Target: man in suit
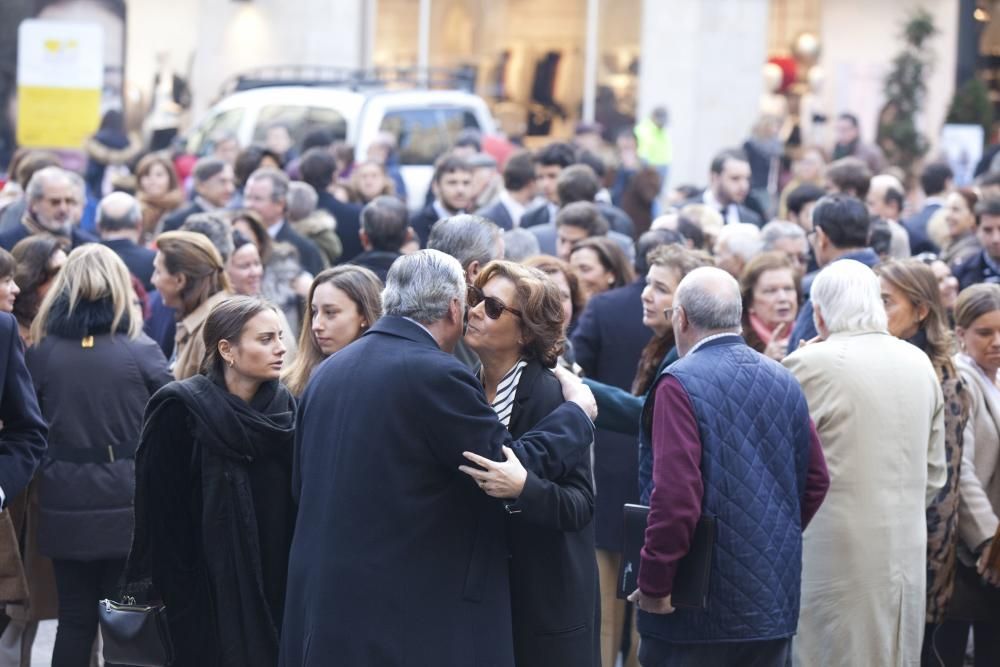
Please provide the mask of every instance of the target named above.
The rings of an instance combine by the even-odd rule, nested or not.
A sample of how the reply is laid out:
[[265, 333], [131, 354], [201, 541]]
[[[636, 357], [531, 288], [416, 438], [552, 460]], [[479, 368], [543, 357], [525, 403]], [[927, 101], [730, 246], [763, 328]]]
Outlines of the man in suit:
[[83, 195], [76, 186], [72, 174], [59, 167], [46, 167], [36, 172], [29, 181], [25, 194], [27, 205], [20, 224], [0, 233], [0, 247], [10, 251], [20, 240], [36, 234], [47, 234], [63, 238], [74, 248], [87, 243], [98, 242], [97, 238], [82, 230], [78, 225], [83, 209], [83, 204], [79, 199]]
[[[790, 662], [791, 646], [798, 622], [799, 572], [802, 566], [802, 533], [823, 502], [829, 482], [825, 459], [803, 392], [794, 376], [778, 364], [749, 348], [741, 336], [742, 302], [738, 281], [719, 268], [702, 266], [685, 276], [675, 292], [671, 320], [680, 359], [664, 371], [648, 394], [641, 419], [639, 484], [643, 501], [649, 508], [637, 588], [629, 597], [639, 609], [640, 663], [645, 667], [712, 665], [753, 665], [781, 667]], [[710, 562], [707, 603], [703, 609], [674, 609], [672, 601], [679, 561], [689, 553], [697, 524], [703, 515], [714, 517], [717, 528], [713, 552], [703, 554]]]
[[317, 194], [317, 207], [324, 209], [336, 219], [336, 230], [343, 248], [337, 263], [347, 263], [363, 252], [359, 235], [361, 206], [342, 202], [332, 195], [329, 189], [334, 182], [337, 167], [335, 159], [329, 150], [319, 147], [310, 149], [304, 153], [299, 163], [302, 180], [313, 187]]
[[432, 249], [401, 257], [391, 268], [383, 297], [384, 315], [366, 334], [318, 368], [299, 406], [292, 477], [298, 513], [291, 551], [279, 664], [288, 667], [328, 666], [332, 656], [345, 665], [435, 665], [441, 667], [514, 667], [503, 502], [486, 496], [458, 467], [466, 463], [463, 450], [502, 461], [501, 446], [511, 446], [525, 467], [548, 480], [565, 473], [568, 460], [591, 443], [596, 409], [589, 391], [574, 378], [563, 376], [566, 401], [516, 442], [495, 415], [478, 379], [449, 353], [463, 334], [467, 277], [457, 260]]
[[554, 222], [560, 203], [558, 192], [558, 180], [563, 170], [576, 163], [576, 153], [572, 146], [566, 143], [556, 142], [549, 144], [534, 155], [536, 185], [543, 202], [525, 213], [521, 221], [521, 227], [531, 227]]
[[120, 192], [113, 192], [102, 199], [98, 207], [96, 221], [102, 244], [112, 249], [123, 261], [129, 270], [143, 285], [148, 293], [155, 289], [151, 283], [151, 279], [156, 252], [139, 244], [142, 220], [140, 206], [133, 196]]
[[[576, 362], [582, 367], [587, 378], [630, 391], [642, 351], [651, 338], [651, 331], [642, 324], [643, 310], [642, 295], [648, 270], [647, 255], [662, 242], [661, 232], [655, 230], [642, 236], [637, 244], [634, 263], [637, 279], [631, 284], [596, 295], [590, 299], [571, 337]], [[622, 505], [638, 502], [638, 453], [635, 436], [599, 428], [595, 437], [594, 460], [595, 488], [595, 525], [598, 567], [601, 586], [601, 652], [604, 667], [613, 667], [621, 648], [628, 608], [615, 594], [622, 546]], [[629, 654], [623, 664], [634, 665], [638, 641], [634, 623], [630, 623], [632, 630]]]
[[434, 200], [411, 218], [410, 224], [420, 241], [421, 247], [426, 247], [433, 228], [438, 221], [466, 211], [472, 203], [472, 168], [464, 159], [447, 153], [436, 161], [431, 190]]
[[[841, 259], [852, 259], [871, 267], [879, 263], [879, 257], [868, 245], [871, 223], [867, 208], [858, 198], [842, 194], [827, 195], [817, 203], [813, 210], [813, 230], [809, 236], [817, 263], [821, 268]], [[813, 308], [811, 300], [807, 300], [801, 308], [791, 335], [788, 349], [793, 351], [797, 349], [800, 341], [810, 341], [818, 335], [813, 318]], [[810, 294], [812, 280], [816, 275], [809, 275], [803, 282], [803, 294]]]
[[196, 162], [192, 172], [195, 194], [194, 200], [163, 219], [162, 231], [177, 231], [188, 217], [197, 213], [221, 211], [227, 207], [232, 199], [236, 189], [234, 172], [231, 164], [217, 157], [208, 156], [200, 159]]
[[979, 283], [1000, 283], [1000, 197], [993, 196], [982, 200], [976, 205], [976, 235], [982, 247], [981, 251], [970, 257], [966, 261], [954, 268], [954, 275], [958, 279], [960, 289]]
[[925, 199], [922, 209], [903, 223], [910, 236], [911, 253], [915, 255], [926, 252], [935, 253], [939, 250], [930, 239], [927, 230], [927, 226], [933, 214], [945, 204], [945, 197], [952, 187], [954, 175], [949, 165], [945, 162], [934, 162], [926, 165], [920, 176], [921, 187], [925, 195]]
[[711, 162], [709, 184], [700, 197], [690, 203], [699, 203], [704, 204], [722, 215], [725, 224], [748, 223], [761, 227], [765, 221], [760, 213], [751, 209], [747, 204], [750, 191], [750, 179], [751, 171], [747, 155], [740, 149], [726, 149], [719, 153]]
[[527, 151], [522, 151], [510, 156], [503, 169], [504, 190], [500, 193], [498, 202], [477, 211], [476, 215], [489, 219], [505, 231], [520, 227], [522, 218], [527, 208], [535, 198], [535, 169], [531, 153]]
[[5, 508], [7, 503], [26, 488], [46, 450], [47, 426], [41, 414], [33, 385], [25, 364], [16, 321], [12, 315], [4, 313], [0, 315], [0, 396], [0, 419], [4, 423], [0, 433], [0, 509]]
[[300, 264], [304, 270], [315, 276], [325, 268], [325, 263], [319, 250], [312, 242], [295, 232], [285, 218], [286, 203], [289, 181], [284, 173], [272, 168], [262, 168], [252, 173], [245, 186], [244, 195], [245, 205], [258, 213], [266, 226], [269, 234], [274, 241], [291, 243], [298, 251]]
[[391, 265], [401, 256], [400, 248], [412, 238], [413, 233], [408, 224], [408, 212], [404, 203], [394, 196], [380, 196], [371, 201], [362, 209], [360, 239], [365, 252], [355, 257], [350, 263], [371, 269], [384, 283]]
[[[474, 284], [479, 273], [484, 266], [494, 260], [503, 259], [504, 255], [503, 235], [499, 228], [489, 220], [468, 214], [462, 214], [440, 221], [431, 232], [428, 247], [445, 253], [458, 260], [466, 276], [466, 284]], [[455, 357], [473, 371], [478, 371], [481, 365], [479, 358], [461, 339], [456, 345], [454, 352]]]

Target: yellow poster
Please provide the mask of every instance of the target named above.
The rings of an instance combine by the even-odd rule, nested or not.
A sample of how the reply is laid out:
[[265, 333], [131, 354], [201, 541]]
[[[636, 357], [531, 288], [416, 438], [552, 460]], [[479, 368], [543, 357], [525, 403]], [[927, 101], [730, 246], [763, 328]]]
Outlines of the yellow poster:
[[44, 148], [80, 148], [99, 125], [103, 71], [103, 33], [100, 25], [57, 21], [26, 20], [19, 27], [18, 66], [17, 142], [20, 146]]

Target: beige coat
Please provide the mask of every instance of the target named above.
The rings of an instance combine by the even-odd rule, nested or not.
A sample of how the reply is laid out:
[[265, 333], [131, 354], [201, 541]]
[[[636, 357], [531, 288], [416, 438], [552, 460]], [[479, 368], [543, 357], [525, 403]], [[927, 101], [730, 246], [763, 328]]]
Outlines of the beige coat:
[[232, 295], [226, 292], [219, 292], [210, 297], [193, 311], [177, 322], [175, 341], [175, 359], [171, 370], [176, 380], [186, 379], [199, 373], [206, 354], [206, 350], [202, 336], [203, 326], [213, 308]]
[[975, 551], [982, 543], [996, 535], [1000, 510], [1000, 425], [1000, 393], [990, 390], [989, 381], [969, 357], [959, 354], [955, 359], [956, 367], [971, 396], [971, 412], [964, 436], [963, 459], [960, 476], [959, 532], [962, 543], [970, 551]]
[[833, 334], [828, 340], [799, 349], [783, 362], [801, 383], [825, 453], [831, 481], [827, 497], [803, 535], [802, 597], [798, 634], [794, 641], [794, 663], [803, 667], [875, 665], [882, 667], [919, 665], [924, 624], [926, 577], [926, 506], [946, 481], [942, 392], [934, 371], [924, 351], [884, 333]]

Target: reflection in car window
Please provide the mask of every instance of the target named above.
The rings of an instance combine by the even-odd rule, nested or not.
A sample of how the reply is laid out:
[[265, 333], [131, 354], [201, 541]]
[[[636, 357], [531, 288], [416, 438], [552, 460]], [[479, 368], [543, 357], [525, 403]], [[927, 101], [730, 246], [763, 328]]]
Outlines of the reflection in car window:
[[211, 151], [215, 141], [223, 135], [229, 134], [236, 135], [238, 131], [244, 115], [244, 109], [232, 109], [220, 113], [205, 122], [192, 136], [188, 146], [188, 151], [196, 155], [204, 155]]
[[456, 107], [448, 108], [423, 108], [399, 109], [386, 112], [379, 130], [393, 133], [397, 140], [401, 165], [430, 165], [453, 144], [459, 133], [465, 129], [480, 129], [475, 114], [470, 110]]
[[331, 133], [335, 141], [344, 141], [347, 136], [347, 122], [343, 115], [331, 108], [281, 105], [269, 105], [261, 108], [258, 115], [253, 137], [253, 143], [263, 143], [266, 137], [267, 130], [271, 125], [282, 124], [288, 128], [296, 149], [300, 149], [304, 137], [314, 129], [324, 129]]

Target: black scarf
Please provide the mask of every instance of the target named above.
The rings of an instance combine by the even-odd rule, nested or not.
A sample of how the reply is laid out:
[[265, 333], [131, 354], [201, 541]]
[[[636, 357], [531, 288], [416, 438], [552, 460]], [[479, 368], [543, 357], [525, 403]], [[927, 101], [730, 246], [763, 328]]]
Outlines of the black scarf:
[[[112, 326], [114, 318], [114, 305], [111, 297], [93, 301], [79, 300], [71, 313], [69, 307], [69, 298], [67, 294], [62, 294], [54, 300], [51, 306], [45, 326], [46, 334], [69, 339], [82, 339], [88, 336], [96, 336], [112, 333]], [[130, 318], [126, 309], [114, 333], [127, 334], [130, 326]]]

